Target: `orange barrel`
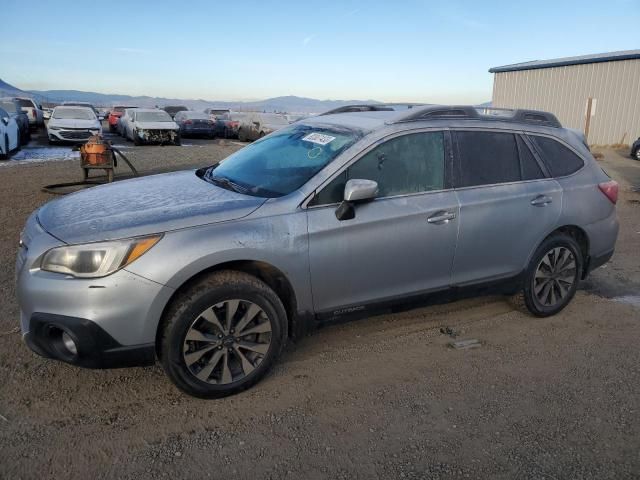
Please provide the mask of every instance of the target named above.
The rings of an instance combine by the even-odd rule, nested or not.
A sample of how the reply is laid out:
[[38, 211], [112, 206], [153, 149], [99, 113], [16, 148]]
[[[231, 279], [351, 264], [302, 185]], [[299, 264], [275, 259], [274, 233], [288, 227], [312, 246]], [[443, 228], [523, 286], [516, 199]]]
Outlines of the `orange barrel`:
[[81, 155], [83, 164], [96, 165], [111, 164], [111, 154], [109, 145], [103, 142], [100, 136], [93, 136], [88, 139], [87, 143], [80, 147]]

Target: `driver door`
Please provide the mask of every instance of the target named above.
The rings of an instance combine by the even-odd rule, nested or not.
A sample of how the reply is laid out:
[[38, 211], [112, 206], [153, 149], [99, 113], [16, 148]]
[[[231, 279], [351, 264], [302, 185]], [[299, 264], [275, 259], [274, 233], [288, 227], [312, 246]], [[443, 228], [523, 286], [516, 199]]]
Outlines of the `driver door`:
[[[314, 197], [307, 208], [309, 239], [309, 254], [314, 308], [317, 314], [337, 315], [346, 311], [362, 311], [367, 304], [438, 290], [449, 287], [457, 236], [459, 207], [455, 192], [449, 188], [448, 173], [449, 167], [448, 131], [427, 131], [396, 136], [371, 149], [341, 172]], [[355, 218], [341, 221], [336, 218], [335, 211], [343, 196], [345, 182], [351, 179], [364, 179], [377, 181], [379, 189], [379, 195], [373, 201], [355, 205]]]

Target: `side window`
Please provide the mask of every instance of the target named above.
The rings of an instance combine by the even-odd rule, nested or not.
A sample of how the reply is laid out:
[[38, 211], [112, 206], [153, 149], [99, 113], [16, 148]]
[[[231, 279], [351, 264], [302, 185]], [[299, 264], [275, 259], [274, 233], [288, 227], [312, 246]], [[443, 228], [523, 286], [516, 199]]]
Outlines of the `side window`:
[[574, 173], [584, 166], [584, 161], [569, 149], [557, 141], [548, 137], [536, 136], [530, 136], [540, 152], [543, 160], [547, 165], [552, 176], [556, 177], [565, 176]]
[[522, 180], [531, 180], [545, 178], [545, 176], [528, 146], [519, 134], [517, 137], [517, 141], [520, 158], [521, 172], [521, 176]]
[[455, 135], [458, 149], [457, 162], [457, 172], [456, 187], [465, 187], [512, 182], [521, 180], [520, 167], [515, 135], [511, 133], [479, 131], [457, 131]]
[[444, 173], [445, 157], [444, 136], [443, 132], [425, 132], [399, 136], [385, 142], [365, 155], [343, 172], [331, 182], [314, 198], [312, 205], [321, 205], [342, 202], [345, 183], [351, 179], [365, 179], [377, 181], [379, 189], [378, 197], [386, 197], [444, 189]]

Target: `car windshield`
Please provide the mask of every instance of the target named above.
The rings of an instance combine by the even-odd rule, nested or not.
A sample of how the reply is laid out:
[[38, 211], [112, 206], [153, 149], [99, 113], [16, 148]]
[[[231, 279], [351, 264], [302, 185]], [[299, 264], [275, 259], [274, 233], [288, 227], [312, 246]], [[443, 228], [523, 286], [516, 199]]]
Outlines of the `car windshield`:
[[173, 122], [170, 116], [167, 112], [161, 111], [154, 111], [152, 112], [138, 112], [136, 115], [136, 121], [147, 122]]
[[236, 152], [216, 166], [211, 167], [204, 172], [203, 178], [222, 187], [255, 196], [272, 198], [286, 195], [298, 189], [342, 152], [358, 140], [362, 134], [358, 131], [344, 128], [317, 126], [299, 124], [278, 131]]
[[90, 109], [86, 108], [62, 108], [60, 109], [55, 109], [52, 115], [54, 119], [67, 119], [90, 120], [95, 120], [95, 114]]

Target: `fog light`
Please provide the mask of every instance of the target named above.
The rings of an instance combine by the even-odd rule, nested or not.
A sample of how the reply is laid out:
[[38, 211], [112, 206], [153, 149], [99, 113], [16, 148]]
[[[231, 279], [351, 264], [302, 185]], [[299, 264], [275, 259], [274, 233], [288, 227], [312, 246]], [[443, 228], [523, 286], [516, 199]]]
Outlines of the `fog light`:
[[77, 355], [77, 348], [75, 343], [73, 339], [65, 332], [63, 332], [62, 335], [62, 341], [66, 349], [73, 355]]

